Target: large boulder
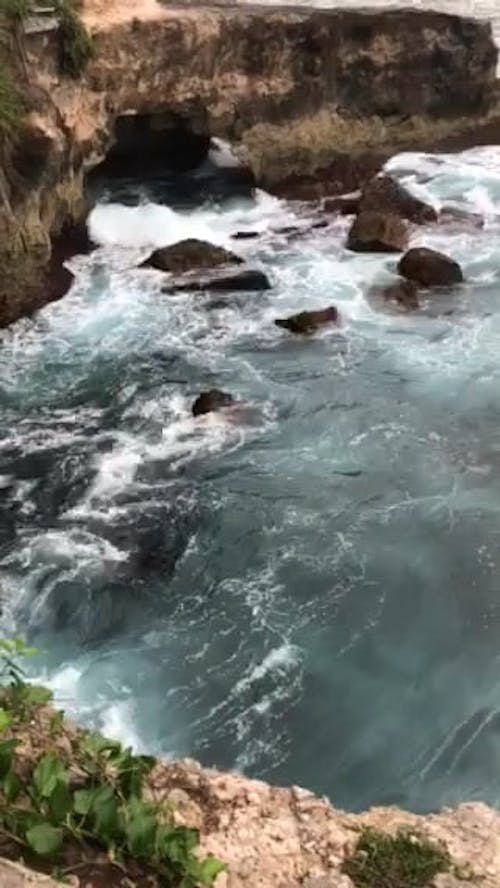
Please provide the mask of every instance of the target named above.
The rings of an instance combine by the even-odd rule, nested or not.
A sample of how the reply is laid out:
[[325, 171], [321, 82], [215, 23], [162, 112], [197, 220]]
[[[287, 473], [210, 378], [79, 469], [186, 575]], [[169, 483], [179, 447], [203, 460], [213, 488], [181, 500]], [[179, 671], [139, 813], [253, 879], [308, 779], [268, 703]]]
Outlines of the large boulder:
[[169, 246], [157, 249], [142, 263], [141, 267], [154, 268], [165, 272], [180, 273], [198, 269], [215, 268], [220, 266], [241, 264], [243, 260], [235, 254], [219, 246], [198, 239], [186, 239]]
[[216, 389], [213, 389], [202, 392], [194, 402], [192, 406], [192, 412], [195, 417], [219, 410], [224, 408], [231, 407], [234, 403], [234, 399], [232, 395], [223, 391]]
[[161, 289], [163, 293], [188, 292], [220, 292], [263, 291], [271, 288], [271, 284], [266, 274], [257, 269], [246, 268], [241, 270], [235, 271], [224, 269], [220, 271], [214, 270], [211, 274], [197, 275], [186, 275], [169, 283]]
[[275, 319], [276, 325], [298, 335], [308, 335], [314, 332], [319, 328], [323, 326], [338, 323], [339, 315], [336, 306], [330, 306], [324, 309], [304, 311], [286, 318]]
[[432, 249], [424, 247], [411, 248], [401, 259], [398, 265], [398, 272], [404, 277], [424, 287], [443, 286], [449, 286], [463, 282], [463, 273], [459, 264], [448, 256]]
[[391, 214], [372, 212], [361, 212], [355, 219], [348, 234], [347, 247], [351, 250], [358, 252], [402, 252], [407, 249], [409, 238], [407, 225], [400, 217]]
[[415, 224], [423, 224], [437, 221], [438, 215], [436, 211], [431, 205], [426, 203], [415, 196], [389, 175], [380, 175], [371, 179], [363, 190], [358, 211], [363, 212], [390, 213]]

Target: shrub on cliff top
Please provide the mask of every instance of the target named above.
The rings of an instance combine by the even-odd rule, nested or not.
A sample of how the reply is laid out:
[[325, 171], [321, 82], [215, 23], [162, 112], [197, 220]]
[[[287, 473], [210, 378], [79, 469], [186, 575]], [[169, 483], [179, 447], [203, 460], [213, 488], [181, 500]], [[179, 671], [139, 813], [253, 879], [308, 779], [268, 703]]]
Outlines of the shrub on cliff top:
[[35, 653], [19, 641], [0, 641], [0, 853], [15, 859], [26, 857], [36, 867], [64, 878], [76, 870], [86, 884], [88, 873], [100, 873], [99, 884], [114, 885], [125, 883], [138, 886], [150, 885], [156, 888], [192, 888], [211, 885], [224, 866], [212, 856], [201, 860], [196, 854], [199, 838], [198, 831], [175, 823], [171, 805], [145, 798], [146, 779], [156, 763], [152, 757], [133, 755], [131, 751], [97, 733], [81, 731], [64, 724], [63, 716], [47, 706], [51, 698], [51, 691], [25, 683], [18, 657]]
[[59, 34], [59, 64], [62, 73], [77, 79], [83, 72], [88, 62], [92, 56], [93, 50], [92, 40], [75, 8], [75, 3], [70, 0], [57, 0], [57, 9], [60, 17]]
[[449, 872], [452, 867], [451, 859], [446, 849], [412, 833], [401, 831], [394, 836], [372, 829], [364, 829], [353, 853], [344, 863], [343, 870], [352, 880], [357, 888], [426, 888], [439, 873]]

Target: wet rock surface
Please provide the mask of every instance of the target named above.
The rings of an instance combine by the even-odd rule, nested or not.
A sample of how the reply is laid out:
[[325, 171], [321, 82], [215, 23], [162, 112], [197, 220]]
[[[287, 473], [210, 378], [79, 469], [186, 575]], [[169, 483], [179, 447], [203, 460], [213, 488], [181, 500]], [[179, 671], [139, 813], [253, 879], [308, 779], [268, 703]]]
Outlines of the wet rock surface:
[[192, 406], [192, 412], [195, 417], [230, 407], [235, 403], [234, 397], [229, 393], [216, 389], [213, 389], [202, 392], [194, 402]]
[[204, 275], [190, 274], [174, 280], [161, 289], [165, 293], [198, 292], [202, 291], [211, 292], [265, 291], [271, 289], [271, 282], [265, 273], [257, 269], [245, 268], [240, 271], [229, 271], [225, 269]]
[[320, 328], [326, 325], [337, 324], [339, 320], [339, 314], [336, 306], [330, 306], [324, 309], [304, 311], [286, 318], [275, 319], [275, 325], [297, 335], [308, 335], [313, 333]]
[[363, 190], [359, 204], [359, 212], [366, 212], [389, 213], [416, 224], [425, 224], [437, 221], [438, 215], [435, 209], [409, 192], [406, 188], [390, 176], [386, 175], [380, 175], [375, 177], [367, 184]]
[[403, 257], [398, 264], [398, 272], [404, 277], [419, 284], [423, 287], [451, 286], [463, 282], [464, 278], [460, 265], [447, 255], [426, 247], [411, 248]]
[[241, 264], [243, 260], [233, 253], [223, 248], [204, 241], [193, 239], [186, 239], [169, 246], [155, 250], [140, 266], [178, 274], [198, 269], [216, 268], [220, 266]]
[[402, 252], [407, 248], [409, 240], [408, 228], [405, 222], [397, 216], [390, 214], [374, 212], [362, 212], [356, 217], [348, 234], [347, 245], [348, 249], [357, 252]]

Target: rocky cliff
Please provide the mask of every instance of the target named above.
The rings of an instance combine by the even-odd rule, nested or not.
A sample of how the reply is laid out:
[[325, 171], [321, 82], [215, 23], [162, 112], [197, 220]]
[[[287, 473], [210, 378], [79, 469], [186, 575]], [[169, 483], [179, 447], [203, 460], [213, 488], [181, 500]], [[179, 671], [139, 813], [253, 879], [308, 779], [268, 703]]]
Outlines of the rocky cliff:
[[[104, 158], [115, 141], [122, 142], [121, 158], [137, 153], [141, 142], [155, 134], [157, 148], [176, 160], [188, 157], [194, 166], [207, 151], [210, 137], [219, 136], [235, 143], [261, 185], [272, 188], [323, 172], [323, 187], [333, 192], [352, 185], [359, 159], [367, 158], [370, 167], [399, 147], [433, 146], [452, 134], [475, 139], [479, 124], [494, 122], [496, 51], [488, 24], [433, 12], [317, 10], [241, 6], [185, 7], [130, 0], [108, 4], [87, 0], [82, 16], [93, 37], [94, 56], [80, 80], [59, 75], [57, 31], [32, 30], [24, 36], [31, 107], [2, 171], [3, 206], [0, 212], [2, 264], [4, 270], [2, 319], [5, 324], [52, 293], [33, 294], [30, 278], [49, 257], [51, 241], [67, 224], [81, 219], [85, 212], [84, 173]], [[15, 286], [24, 267], [25, 287]]]

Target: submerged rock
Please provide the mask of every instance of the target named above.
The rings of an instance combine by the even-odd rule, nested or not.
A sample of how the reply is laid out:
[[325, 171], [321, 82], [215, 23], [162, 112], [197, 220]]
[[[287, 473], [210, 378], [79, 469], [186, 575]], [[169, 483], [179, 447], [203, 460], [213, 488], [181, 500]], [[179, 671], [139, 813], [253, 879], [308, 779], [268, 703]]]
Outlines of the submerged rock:
[[156, 249], [140, 266], [154, 268], [165, 272], [180, 273], [203, 268], [214, 268], [224, 265], [233, 265], [240, 264], [244, 261], [235, 254], [223, 248], [201, 240], [193, 239], [185, 239], [167, 247]]
[[370, 180], [363, 190], [358, 211], [363, 212], [390, 213], [415, 224], [423, 224], [437, 221], [438, 216], [436, 211], [431, 205], [426, 203], [415, 196], [389, 175], [379, 175]]
[[192, 405], [192, 412], [195, 417], [202, 415], [232, 406], [235, 402], [234, 397], [230, 394], [217, 389], [211, 389], [201, 393]]
[[463, 273], [459, 264], [448, 256], [432, 249], [424, 247], [411, 248], [402, 258], [398, 265], [398, 272], [404, 277], [419, 284], [424, 287], [443, 286], [449, 286], [463, 282]]
[[471, 230], [476, 230], [484, 227], [484, 220], [483, 215], [448, 205], [444, 205], [441, 209], [439, 215], [439, 223], [462, 230], [464, 229]]
[[348, 249], [359, 252], [402, 252], [407, 248], [409, 238], [407, 224], [399, 217], [388, 213], [368, 212], [363, 211], [355, 219], [348, 235], [347, 245]]
[[338, 309], [334, 306], [330, 306], [324, 309], [304, 311], [289, 317], [275, 320], [276, 325], [298, 335], [307, 335], [313, 333], [319, 328], [326, 325], [337, 323], [339, 318]]
[[386, 286], [372, 288], [368, 295], [368, 301], [381, 304], [387, 303], [395, 305], [398, 308], [405, 311], [413, 311], [419, 309], [418, 288], [416, 283], [410, 280], [400, 279], [394, 283]]
[[165, 293], [188, 292], [198, 292], [202, 291], [213, 292], [262, 291], [270, 289], [271, 284], [266, 274], [259, 270], [250, 268], [235, 272], [224, 270], [201, 276], [197, 275], [187, 275], [181, 279], [174, 280], [161, 289]]

